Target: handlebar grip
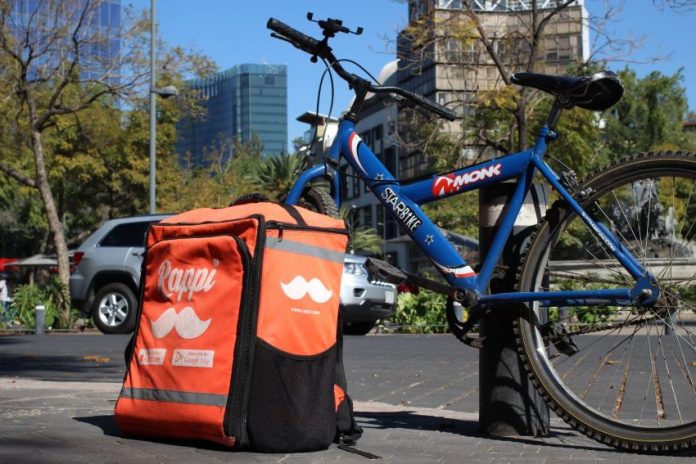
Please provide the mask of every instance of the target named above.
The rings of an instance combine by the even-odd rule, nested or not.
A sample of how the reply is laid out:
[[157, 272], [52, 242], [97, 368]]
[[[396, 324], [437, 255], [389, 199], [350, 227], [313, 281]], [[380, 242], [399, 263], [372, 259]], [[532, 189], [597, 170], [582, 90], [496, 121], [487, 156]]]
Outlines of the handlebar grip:
[[313, 55], [319, 54], [319, 41], [306, 35], [286, 24], [272, 17], [267, 21], [267, 27], [282, 36], [288, 39], [293, 45], [302, 50]]

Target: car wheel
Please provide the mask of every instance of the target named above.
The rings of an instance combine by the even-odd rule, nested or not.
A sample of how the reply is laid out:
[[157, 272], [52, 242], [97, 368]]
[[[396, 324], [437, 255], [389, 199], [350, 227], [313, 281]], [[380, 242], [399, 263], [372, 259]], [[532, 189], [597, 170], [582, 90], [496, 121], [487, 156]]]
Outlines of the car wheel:
[[349, 323], [344, 325], [344, 331], [343, 329], [344, 334], [351, 335], [365, 335], [370, 332], [371, 329], [375, 326], [375, 322], [355, 322]]
[[135, 324], [136, 302], [137, 301], [133, 291], [127, 285], [120, 283], [111, 283], [101, 288], [97, 293], [94, 300], [91, 313], [95, 326], [102, 332], [108, 334], [117, 334], [128, 333], [132, 331]]

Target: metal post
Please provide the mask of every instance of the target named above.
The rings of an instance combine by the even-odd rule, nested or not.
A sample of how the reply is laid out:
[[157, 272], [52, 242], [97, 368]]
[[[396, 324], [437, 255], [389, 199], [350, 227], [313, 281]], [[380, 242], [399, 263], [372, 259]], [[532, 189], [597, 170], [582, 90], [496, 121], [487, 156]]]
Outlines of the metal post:
[[[479, 428], [483, 433], [494, 436], [543, 436], [549, 434], [549, 408], [534, 388], [518, 356], [513, 331], [513, 322], [517, 313], [515, 306], [507, 307], [498, 306], [483, 317], [480, 323], [480, 334], [485, 340], [479, 354], [480, 371], [479, 382], [480, 393], [479, 404]], [[542, 185], [534, 185], [525, 201], [491, 284], [491, 293], [497, 293], [513, 291], [521, 255], [527, 240], [540, 218], [544, 216], [546, 208], [546, 192]], [[513, 194], [516, 184], [507, 182], [480, 190], [479, 236], [481, 261], [485, 255], [497, 229], [497, 223], [507, 201]]]
[[35, 308], [35, 335], [44, 335], [45, 331], [44, 323], [45, 319], [45, 305], [37, 305]]
[[156, 86], [156, 33], [155, 10], [155, 0], [151, 0], [151, 38], [150, 77], [150, 86], [149, 90], [150, 104], [150, 131], [149, 154], [150, 167], [149, 182], [149, 210], [150, 214], [156, 214], [156, 95], [153, 90]]

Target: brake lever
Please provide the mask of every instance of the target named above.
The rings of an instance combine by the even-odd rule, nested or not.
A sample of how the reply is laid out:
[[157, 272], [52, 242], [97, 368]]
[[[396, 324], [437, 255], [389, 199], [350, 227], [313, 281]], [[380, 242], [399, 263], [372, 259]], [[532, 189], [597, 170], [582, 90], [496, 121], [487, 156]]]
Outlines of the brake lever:
[[388, 96], [393, 100], [398, 103], [407, 108], [412, 109], [427, 119], [436, 118], [437, 116], [432, 113], [419, 105], [415, 102], [395, 93], [389, 93]]
[[299, 48], [295, 43], [286, 37], [279, 34], [275, 32], [271, 32], [271, 37], [285, 41], [289, 43], [295, 47], [295, 48]]

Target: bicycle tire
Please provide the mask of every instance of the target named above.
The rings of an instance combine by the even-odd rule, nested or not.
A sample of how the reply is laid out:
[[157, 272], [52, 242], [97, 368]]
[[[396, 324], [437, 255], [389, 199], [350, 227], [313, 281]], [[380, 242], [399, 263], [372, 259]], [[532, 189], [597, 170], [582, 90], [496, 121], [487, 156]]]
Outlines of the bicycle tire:
[[[688, 327], [695, 304], [693, 264], [696, 250], [696, 154], [680, 152], [641, 153], [593, 174], [582, 185], [593, 190], [589, 197], [581, 202], [585, 210], [614, 231], [623, 245], [638, 251], [640, 260], [655, 273], [662, 296], [653, 307], [573, 307], [563, 311], [537, 303], [521, 305], [520, 317], [515, 324], [515, 332], [521, 359], [534, 385], [553, 410], [575, 429], [601, 442], [621, 449], [651, 453], [683, 451], [696, 448], [696, 342], [696, 328]], [[608, 257], [607, 247], [593, 235], [566, 202], [557, 201], [532, 236], [520, 264], [518, 287], [520, 291], [621, 286], [627, 276]], [[670, 236], [659, 230], [659, 203], [663, 208], [671, 200]], [[574, 343], [579, 351], [573, 355], [568, 342]]]
[[317, 187], [308, 187], [303, 191], [298, 205], [316, 212], [327, 215], [334, 218], [339, 218], [340, 216], [339, 211], [333, 199], [327, 190]]

